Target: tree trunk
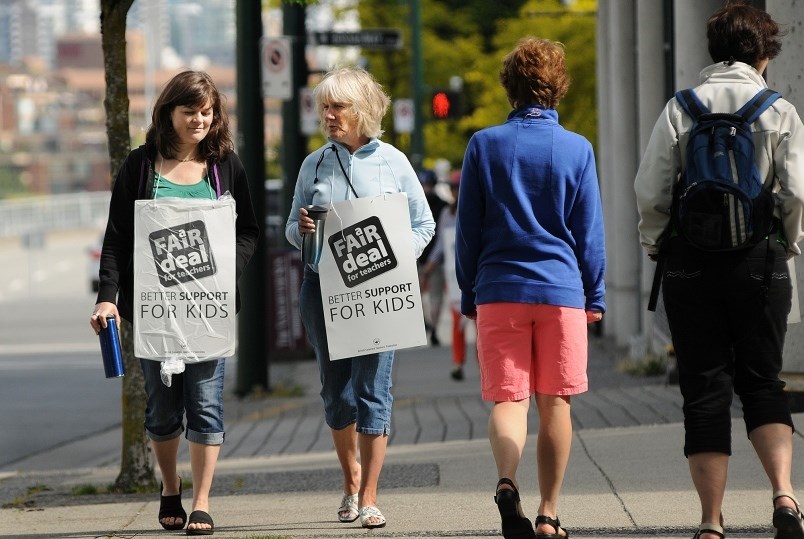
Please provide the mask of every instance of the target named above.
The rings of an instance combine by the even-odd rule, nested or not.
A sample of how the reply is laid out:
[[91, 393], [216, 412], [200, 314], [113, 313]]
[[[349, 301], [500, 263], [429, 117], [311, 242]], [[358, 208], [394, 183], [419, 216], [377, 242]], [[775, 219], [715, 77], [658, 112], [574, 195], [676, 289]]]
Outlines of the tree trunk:
[[114, 484], [116, 489], [126, 492], [134, 491], [141, 487], [155, 487], [156, 483], [151, 455], [150, 446], [144, 431], [144, 415], [146, 404], [143, 373], [138, 359], [134, 356], [133, 343], [133, 326], [125, 321], [121, 328], [121, 347], [123, 352], [126, 371], [122, 387], [122, 447], [120, 472]]
[[[133, 0], [101, 0], [101, 28], [106, 88], [104, 103], [112, 183], [119, 168], [130, 151], [126, 49], [126, 17]], [[128, 493], [142, 487], [155, 486], [156, 482], [150, 452], [150, 447], [143, 428], [146, 403], [142, 370], [133, 352], [133, 332], [130, 324], [124, 323], [121, 328], [121, 342], [126, 373], [122, 386], [122, 444], [120, 472], [115, 482], [115, 488]]]

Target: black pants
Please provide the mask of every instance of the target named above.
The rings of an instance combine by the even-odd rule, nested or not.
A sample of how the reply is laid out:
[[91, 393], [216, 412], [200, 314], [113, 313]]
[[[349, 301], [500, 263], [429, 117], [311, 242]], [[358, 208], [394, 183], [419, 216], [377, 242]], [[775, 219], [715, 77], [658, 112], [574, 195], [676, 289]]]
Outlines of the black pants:
[[[785, 249], [774, 240], [764, 241], [747, 251], [736, 253], [702, 253], [674, 237], [671, 241], [663, 282], [663, 297], [678, 364], [680, 389], [682, 393], [685, 431], [685, 455], [707, 452], [731, 453], [731, 425], [730, 408], [734, 392], [741, 398], [747, 432], [766, 424], [779, 423], [793, 425], [786, 397], [783, 391], [784, 383], [779, 379], [788, 314], [791, 307], [791, 284], [786, 261]], [[771, 248], [772, 264], [770, 279], [766, 281], [766, 258]]]

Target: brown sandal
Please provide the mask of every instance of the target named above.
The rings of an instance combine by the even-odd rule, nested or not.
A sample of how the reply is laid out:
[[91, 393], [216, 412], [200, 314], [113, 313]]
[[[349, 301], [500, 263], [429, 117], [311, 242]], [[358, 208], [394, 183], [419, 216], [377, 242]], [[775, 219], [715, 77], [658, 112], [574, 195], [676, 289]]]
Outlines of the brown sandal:
[[725, 535], [724, 530], [722, 526], [714, 523], [702, 523], [699, 527], [692, 539], [700, 539], [701, 534], [708, 533], [718, 535], [721, 539], [725, 539]]

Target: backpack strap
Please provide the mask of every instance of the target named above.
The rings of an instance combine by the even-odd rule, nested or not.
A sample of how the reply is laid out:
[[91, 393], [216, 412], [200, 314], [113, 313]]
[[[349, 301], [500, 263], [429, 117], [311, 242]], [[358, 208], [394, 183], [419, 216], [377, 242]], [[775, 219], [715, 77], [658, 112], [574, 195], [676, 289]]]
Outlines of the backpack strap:
[[684, 110], [694, 119], [697, 120], [701, 115], [710, 113], [710, 111], [700, 100], [692, 89], [685, 89], [675, 93], [675, 97]]
[[770, 89], [766, 88], [761, 90], [739, 110], [735, 114], [742, 116], [746, 123], [752, 123], [779, 98], [782, 97], [780, 93]]

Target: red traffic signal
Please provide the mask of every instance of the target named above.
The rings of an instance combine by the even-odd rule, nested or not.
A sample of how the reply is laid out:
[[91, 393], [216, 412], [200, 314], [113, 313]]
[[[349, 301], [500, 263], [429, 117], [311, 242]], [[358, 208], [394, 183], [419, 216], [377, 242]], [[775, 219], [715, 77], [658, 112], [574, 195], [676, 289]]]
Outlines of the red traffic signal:
[[458, 118], [460, 115], [460, 93], [449, 90], [437, 90], [433, 92], [431, 99], [431, 110], [433, 119], [445, 119]]

